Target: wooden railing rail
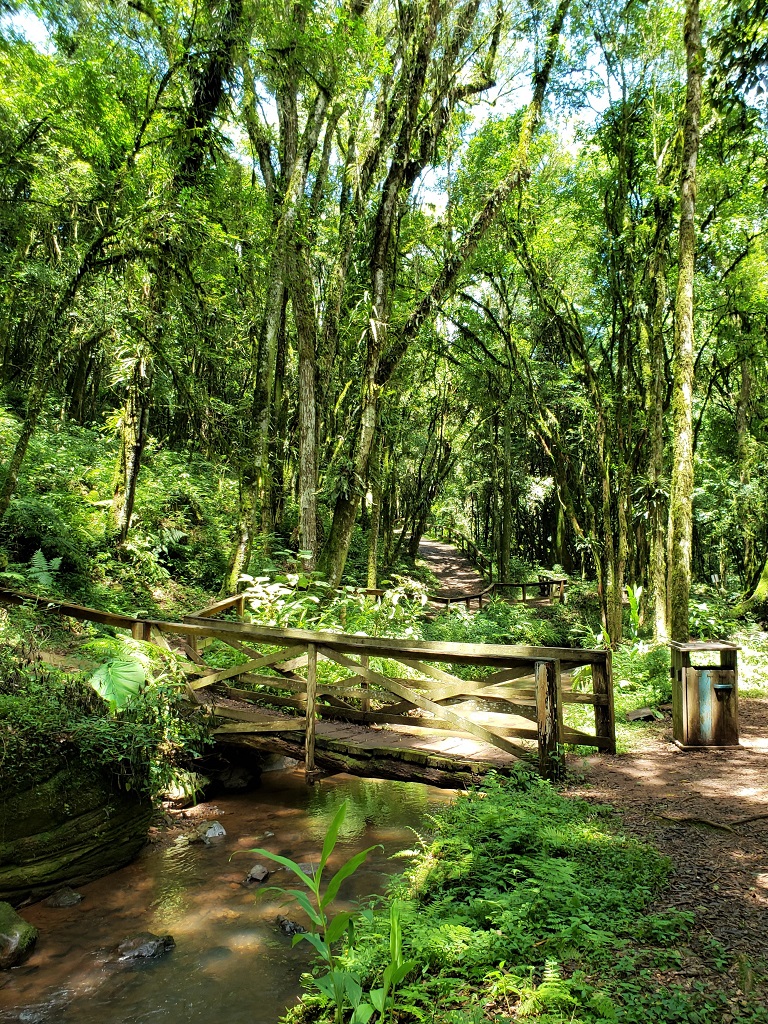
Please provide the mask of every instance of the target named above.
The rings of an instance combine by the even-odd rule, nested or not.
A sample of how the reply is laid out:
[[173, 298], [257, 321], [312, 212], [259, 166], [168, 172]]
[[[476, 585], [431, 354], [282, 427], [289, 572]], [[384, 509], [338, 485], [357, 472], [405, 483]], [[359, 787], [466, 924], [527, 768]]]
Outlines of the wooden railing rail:
[[[276, 628], [213, 618], [209, 607], [181, 622], [137, 618], [0, 589], [0, 603], [32, 602], [45, 611], [131, 630], [133, 637], [167, 647], [166, 635], [183, 640], [196, 655], [187, 671], [191, 696], [204, 689], [231, 700], [225, 709], [213, 704], [213, 714], [228, 721], [216, 730], [221, 733], [304, 731], [307, 776], [314, 772], [315, 731], [318, 716], [353, 722], [387, 724], [451, 735], [462, 732], [518, 757], [532, 753], [515, 740], [533, 740], [537, 742], [540, 768], [545, 777], [557, 778], [562, 770], [561, 750], [564, 743], [592, 746], [614, 754], [615, 739], [610, 651], [406, 640]], [[245, 655], [247, 660], [220, 671], [203, 664], [196, 647], [205, 637], [219, 640]], [[582, 704], [594, 706], [595, 731], [591, 734], [563, 723], [563, 705]], [[584, 667], [590, 669], [591, 690], [574, 690], [571, 675]], [[302, 719], [265, 717], [264, 705], [301, 713]], [[472, 667], [474, 679], [460, 678], [455, 667]], [[232, 700], [257, 705], [252, 710]]]
[[490, 581], [489, 586], [470, 595], [442, 596], [432, 596], [431, 600], [444, 605], [463, 604], [470, 609], [472, 601], [477, 601], [480, 609], [488, 596], [504, 596], [505, 589], [520, 590], [522, 603], [526, 603], [528, 592], [538, 589], [540, 598], [545, 598], [552, 601], [556, 598], [561, 603], [565, 603], [565, 590], [568, 577], [541, 577], [533, 580], [517, 581], [494, 581], [494, 560], [480, 550], [473, 540], [453, 528], [439, 525], [431, 528], [442, 539], [457, 546]]
[[[313, 750], [317, 716], [354, 722], [396, 725], [439, 732], [466, 733], [518, 757], [531, 754], [514, 739], [537, 740], [540, 769], [550, 779], [560, 773], [562, 744], [582, 744], [615, 753], [610, 652], [602, 650], [464, 644], [377, 638], [199, 620], [200, 630], [253, 655], [251, 660], [222, 671], [203, 675], [192, 683], [195, 690], [211, 686], [233, 699], [262, 702], [305, 714], [306, 752]], [[595, 733], [587, 733], [563, 724], [563, 705], [586, 704], [595, 707]], [[581, 692], [562, 685], [562, 677], [584, 666], [591, 666], [592, 692]], [[439, 665], [472, 666], [490, 673], [479, 679], [462, 679]], [[250, 729], [246, 711], [241, 723], [223, 726], [225, 732], [263, 731], [258, 718]], [[267, 654], [254, 649], [256, 645], [280, 648]], [[370, 659], [381, 659], [386, 668], [372, 668]], [[226, 684], [236, 677], [250, 689]], [[487, 707], [479, 712], [472, 704], [479, 700]], [[312, 772], [315, 765], [308, 758], [307, 771]], [[339, 668], [348, 674], [340, 678]]]
[[236, 608], [239, 616], [242, 617], [244, 615], [246, 595], [241, 593], [225, 598], [221, 599], [199, 610], [192, 612], [189, 617], [214, 617], [231, 608]]
[[496, 581], [490, 584], [482, 590], [473, 593], [453, 596], [433, 595], [429, 600], [447, 607], [457, 604], [464, 604], [469, 609], [473, 601], [478, 601], [478, 607], [482, 608], [485, 599], [499, 595], [506, 597], [508, 590], [520, 589], [522, 603], [526, 603], [530, 592], [538, 592], [534, 597], [552, 602], [557, 599], [560, 603], [564, 603], [566, 578], [541, 578], [533, 581], [515, 582], [504, 582]]

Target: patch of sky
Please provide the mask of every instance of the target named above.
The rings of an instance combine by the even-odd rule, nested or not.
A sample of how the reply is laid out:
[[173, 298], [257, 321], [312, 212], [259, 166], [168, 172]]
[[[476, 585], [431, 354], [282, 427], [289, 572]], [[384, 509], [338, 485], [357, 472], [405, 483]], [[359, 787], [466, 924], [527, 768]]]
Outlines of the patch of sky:
[[0, 17], [0, 34], [6, 37], [14, 37], [24, 39], [42, 53], [51, 53], [54, 49], [49, 32], [43, 21], [28, 9], [22, 9], [14, 13]]

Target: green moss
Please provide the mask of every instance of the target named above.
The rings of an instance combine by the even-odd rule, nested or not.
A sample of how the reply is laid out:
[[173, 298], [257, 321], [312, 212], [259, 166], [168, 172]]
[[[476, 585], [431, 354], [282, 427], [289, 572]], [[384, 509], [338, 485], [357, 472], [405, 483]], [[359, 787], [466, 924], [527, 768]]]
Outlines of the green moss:
[[41, 777], [32, 787], [13, 793], [4, 800], [0, 809], [0, 896], [14, 904], [44, 896], [64, 884], [77, 885], [92, 880], [129, 862], [145, 842], [146, 832], [152, 813], [151, 802], [137, 793], [117, 791], [107, 771], [99, 774], [76, 765], [62, 766], [49, 777]]
[[32, 952], [38, 936], [37, 929], [21, 918], [7, 902], [0, 902], [0, 969], [6, 969], [22, 963]]

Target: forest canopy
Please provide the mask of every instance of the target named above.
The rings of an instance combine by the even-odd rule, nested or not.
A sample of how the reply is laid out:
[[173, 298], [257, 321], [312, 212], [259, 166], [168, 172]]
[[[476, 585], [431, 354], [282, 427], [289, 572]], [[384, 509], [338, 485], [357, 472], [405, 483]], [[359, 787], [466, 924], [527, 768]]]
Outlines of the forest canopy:
[[[73, 573], [100, 550], [134, 562], [149, 550], [169, 551], [220, 507], [204, 545], [207, 587], [232, 593], [257, 552], [280, 547], [300, 552], [305, 570], [338, 585], [351, 565], [369, 587], [435, 523], [454, 524], [486, 551], [504, 581], [532, 564], [596, 578], [606, 632], [617, 644], [628, 587], [657, 638], [687, 639], [691, 583], [757, 604], [768, 596], [768, 493], [763, 473], [767, 404], [768, 255], [763, 224], [768, 202], [765, 72], [768, 51], [765, 0], [699, 5], [698, 0], [580, 4], [572, 0], [353, 0], [280, 3], [255, 0], [42, 0], [26, 3], [0, 5], [0, 402], [0, 570], [40, 552]], [[115, 472], [67, 479], [67, 444], [106, 452]], [[149, 457], [165, 461], [172, 481], [164, 494], [142, 495], [142, 467]], [[42, 430], [61, 435], [60, 463], [36, 444]], [[46, 498], [53, 478], [68, 492], [54, 507]], [[54, 516], [70, 515], [57, 539]]]

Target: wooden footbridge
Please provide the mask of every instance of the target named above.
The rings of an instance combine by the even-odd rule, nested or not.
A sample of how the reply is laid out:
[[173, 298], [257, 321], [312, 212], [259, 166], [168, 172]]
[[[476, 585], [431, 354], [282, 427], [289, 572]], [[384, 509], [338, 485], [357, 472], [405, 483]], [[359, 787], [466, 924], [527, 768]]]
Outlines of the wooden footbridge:
[[[0, 603], [32, 603], [44, 611], [129, 630], [135, 639], [184, 655], [182, 663], [189, 698], [211, 715], [214, 733], [223, 740], [288, 753], [304, 761], [308, 779], [315, 778], [317, 767], [455, 785], [495, 768], [503, 771], [518, 759], [537, 759], [541, 774], [554, 779], [561, 773], [565, 743], [616, 752], [610, 651], [415, 641], [267, 627], [243, 622], [244, 595], [225, 599], [174, 622], [134, 618], [0, 589]], [[594, 714], [594, 731], [583, 731], [564, 722], [564, 707], [589, 704]], [[239, 662], [218, 670], [205, 664], [204, 652], [212, 644], [226, 645]]]

